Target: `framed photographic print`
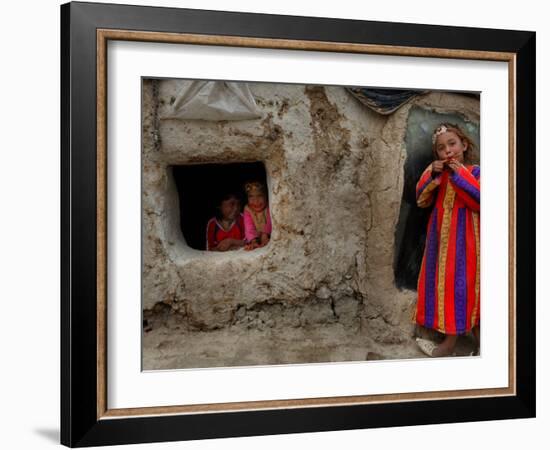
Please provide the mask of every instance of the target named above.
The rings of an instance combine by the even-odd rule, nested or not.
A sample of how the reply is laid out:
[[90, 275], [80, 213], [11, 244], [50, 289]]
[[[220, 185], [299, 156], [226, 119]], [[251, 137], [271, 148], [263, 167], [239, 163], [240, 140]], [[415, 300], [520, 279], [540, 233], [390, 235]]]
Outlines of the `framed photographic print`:
[[72, 2], [61, 6], [62, 100], [62, 153], [61, 442], [72, 447], [535, 417], [535, 151], [535, 36], [533, 32]]

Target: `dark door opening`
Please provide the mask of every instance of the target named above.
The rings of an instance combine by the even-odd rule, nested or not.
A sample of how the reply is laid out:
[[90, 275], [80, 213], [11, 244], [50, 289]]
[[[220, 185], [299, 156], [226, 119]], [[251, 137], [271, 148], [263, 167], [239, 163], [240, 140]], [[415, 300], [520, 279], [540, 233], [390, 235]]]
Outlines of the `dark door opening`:
[[209, 164], [177, 166], [171, 166], [178, 192], [180, 211], [180, 226], [187, 244], [192, 248], [200, 250], [206, 250], [206, 227], [209, 220], [216, 215], [217, 208], [223, 196], [231, 193], [237, 195], [243, 208], [247, 200], [243, 185], [248, 181], [256, 180], [262, 182], [266, 186], [266, 174], [264, 164], [260, 162], [253, 162], [249, 163]]
[[[404, 167], [404, 185], [399, 217], [395, 233], [394, 272], [397, 287], [416, 290], [423, 255], [426, 236], [426, 230], [431, 208], [419, 208], [416, 203], [416, 184], [425, 168], [433, 161], [431, 140], [433, 131], [439, 123], [446, 122], [457, 123], [472, 139], [479, 150], [479, 125], [465, 121], [463, 117], [456, 114], [444, 114], [438, 113], [418, 107], [412, 107], [409, 115], [405, 140], [407, 155]], [[473, 156], [477, 163], [479, 159], [479, 152]]]

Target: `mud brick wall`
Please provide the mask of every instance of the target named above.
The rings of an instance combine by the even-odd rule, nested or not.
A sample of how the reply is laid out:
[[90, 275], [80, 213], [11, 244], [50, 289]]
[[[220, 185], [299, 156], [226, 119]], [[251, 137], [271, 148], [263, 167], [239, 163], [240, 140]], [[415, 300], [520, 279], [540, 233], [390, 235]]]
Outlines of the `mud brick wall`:
[[[338, 321], [350, 327], [368, 327], [383, 342], [398, 343], [410, 329], [410, 309], [415, 299], [415, 290], [397, 288], [395, 274], [396, 230], [400, 215], [407, 155], [407, 129], [411, 111], [458, 115], [468, 122], [479, 125], [479, 100], [474, 97], [448, 93], [430, 93], [419, 97], [387, 117], [365, 107], [342, 87], [249, 83], [250, 88], [262, 113], [260, 119], [236, 121], [213, 121], [170, 119], [163, 118], [184, 80], [144, 80], [143, 89], [142, 207], [143, 233], [142, 309], [168, 308], [192, 329], [207, 330], [229, 326], [256, 327], [321, 325]], [[181, 231], [178, 195], [171, 167], [181, 165], [258, 161], [265, 163], [273, 228], [272, 238], [267, 247], [250, 252], [242, 250], [223, 253], [198, 251], [187, 246]]]

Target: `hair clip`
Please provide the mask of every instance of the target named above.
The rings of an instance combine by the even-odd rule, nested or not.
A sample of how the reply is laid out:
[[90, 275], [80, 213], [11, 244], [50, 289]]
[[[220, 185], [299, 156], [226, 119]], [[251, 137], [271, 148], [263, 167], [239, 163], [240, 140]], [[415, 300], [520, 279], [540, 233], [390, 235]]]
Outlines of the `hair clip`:
[[437, 137], [438, 136], [448, 131], [448, 128], [445, 126], [447, 125], [440, 125], [434, 132], [432, 136], [432, 144], [435, 144]]

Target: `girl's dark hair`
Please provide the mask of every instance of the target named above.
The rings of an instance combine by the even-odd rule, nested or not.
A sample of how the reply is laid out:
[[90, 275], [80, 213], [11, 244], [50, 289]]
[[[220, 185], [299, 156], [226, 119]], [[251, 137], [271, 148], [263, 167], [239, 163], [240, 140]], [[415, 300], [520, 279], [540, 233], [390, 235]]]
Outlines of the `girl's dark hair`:
[[[444, 122], [439, 124], [434, 131], [434, 138], [435, 136], [435, 132], [441, 127], [446, 127], [448, 131], [455, 133], [460, 139], [468, 144], [468, 148], [464, 153], [464, 162], [468, 164], [473, 163], [473, 153], [476, 146], [472, 139], [456, 124]], [[437, 139], [434, 139], [432, 146], [432, 151], [434, 159], [438, 159], [436, 147]]]

